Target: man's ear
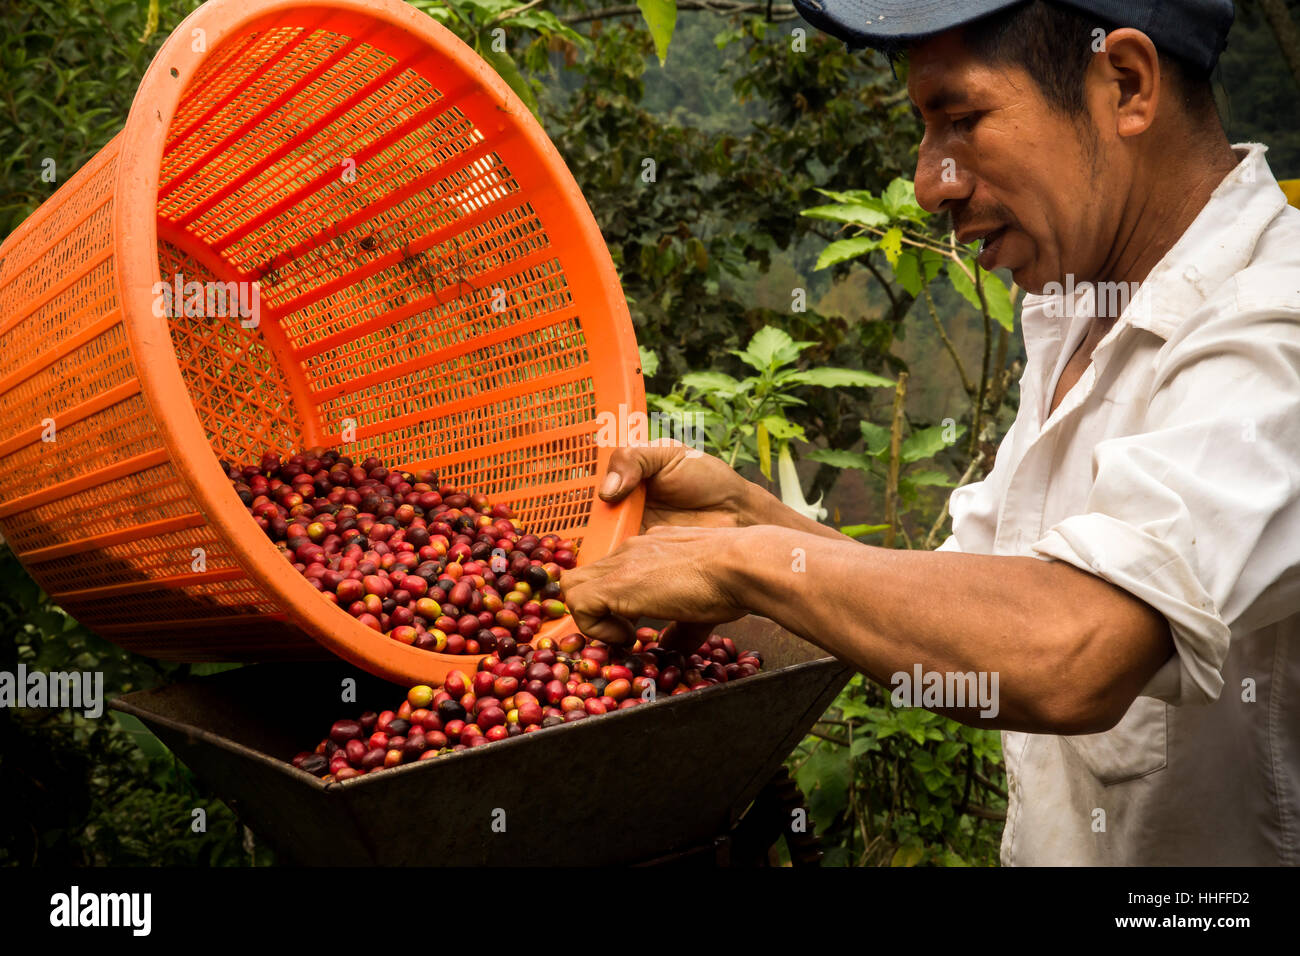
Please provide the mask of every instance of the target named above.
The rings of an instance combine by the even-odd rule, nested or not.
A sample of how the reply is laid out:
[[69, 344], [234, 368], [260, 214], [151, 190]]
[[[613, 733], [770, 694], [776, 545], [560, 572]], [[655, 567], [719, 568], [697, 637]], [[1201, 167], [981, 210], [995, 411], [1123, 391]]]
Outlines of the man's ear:
[[1097, 91], [1107, 115], [1100, 117], [1102, 122], [1113, 123], [1114, 134], [1120, 137], [1131, 137], [1145, 132], [1154, 123], [1159, 103], [1161, 72], [1158, 52], [1149, 37], [1134, 28], [1121, 28], [1109, 33], [1102, 42], [1103, 48], [1095, 54], [1087, 74], [1088, 89]]
[[889, 58], [892, 71], [894, 76], [902, 85], [906, 86], [909, 73], [909, 63], [906, 50]]

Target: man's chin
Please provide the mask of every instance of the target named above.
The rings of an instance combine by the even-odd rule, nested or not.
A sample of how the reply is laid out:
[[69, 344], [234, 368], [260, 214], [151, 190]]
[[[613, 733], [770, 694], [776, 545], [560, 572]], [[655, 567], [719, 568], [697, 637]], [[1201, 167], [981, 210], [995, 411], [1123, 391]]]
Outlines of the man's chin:
[[[1050, 291], [1056, 291], [1061, 282], [1057, 277], [1044, 274], [1034, 268], [1034, 262], [1018, 267], [1011, 267], [1011, 274], [1014, 281], [1019, 288], [1030, 294], [1041, 295], [1045, 294], [1052, 285]], [[1054, 282], [1057, 286], [1052, 286]]]
[[998, 251], [1001, 260], [991, 263], [992, 267], [1009, 271], [1018, 288], [1033, 294], [1043, 294], [1043, 290], [1058, 279], [1035, 254], [1035, 245], [1022, 241], [1024, 237], [1018, 234], [1009, 234], [1003, 241]]

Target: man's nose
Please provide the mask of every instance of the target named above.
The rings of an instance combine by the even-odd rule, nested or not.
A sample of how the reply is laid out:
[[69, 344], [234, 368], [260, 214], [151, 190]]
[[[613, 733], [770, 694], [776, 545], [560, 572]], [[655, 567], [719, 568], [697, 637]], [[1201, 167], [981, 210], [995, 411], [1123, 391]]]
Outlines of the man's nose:
[[926, 136], [919, 147], [914, 181], [916, 197], [919, 205], [932, 214], [947, 211], [969, 198], [973, 190], [974, 177], [971, 171], [960, 164], [956, 157], [949, 155], [929, 142], [930, 137]]

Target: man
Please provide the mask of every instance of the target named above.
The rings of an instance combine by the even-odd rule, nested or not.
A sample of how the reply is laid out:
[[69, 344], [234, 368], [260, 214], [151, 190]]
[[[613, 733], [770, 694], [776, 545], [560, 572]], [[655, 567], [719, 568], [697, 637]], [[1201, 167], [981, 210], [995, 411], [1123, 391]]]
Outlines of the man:
[[807, 20], [840, 37], [906, 54], [908, 92], [925, 125], [915, 175], [917, 201], [931, 212], [949, 212], [959, 242], [982, 241], [981, 266], [1007, 269], [1027, 292], [1022, 318], [1027, 354], [1019, 412], [986, 479], [952, 494], [953, 535], [935, 552], [870, 548], [800, 516], [714, 458], [687, 455], [681, 445], [618, 450], [601, 496], [614, 502], [644, 481], [648, 494], [644, 533], [600, 561], [566, 574], [566, 593], [580, 627], [591, 636], [618, 642], [640, 615], [679, 621], [686, 637], [749, 612], [768, 617], [881, 681], [898, 672], [997, 673], [1000, 697], [996, 718], [982, 719], [976, 706], [935, 708], [972, 725], [1002, 728], [1010, 803], [1001, 856], [1006, 864], [1297, 864], [1300, 858], [1300, 211], [1288, 207], [1258, 145], [1230, 147], [1218, 120], [1207, 81], [1233, 17], [1228, 0], [1091, 0], [922, 4], [868, 0], [798, 0]]

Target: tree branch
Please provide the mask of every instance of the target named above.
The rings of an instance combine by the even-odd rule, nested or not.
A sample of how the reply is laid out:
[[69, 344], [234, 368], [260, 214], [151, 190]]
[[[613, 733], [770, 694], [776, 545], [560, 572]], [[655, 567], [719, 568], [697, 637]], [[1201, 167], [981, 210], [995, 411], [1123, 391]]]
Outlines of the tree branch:
[[997, 348], [993, 366], [996, 371], [991, 390], [987, 402], [990, 413], [995, 421], [1002, 403], [1008, 382], [1006, 363], [1010, 336], [1005, 328], [999, 324]]
[[989, 388], [992, 329], [992, 322], [986, 298], [982, 286], [981, 276], [982, 272], [976, 263], [974, 285], [981, 307], [984, 333], [983, 338], [983, 352], [981, 368], [981, 375], [972, 423], [972, 434], [969, 454], [974, 455], [978, 449], [983, 422], [984, 408]]
[[847, 741], [830, 734], [823, 733], [813, 729], [808, 731], [809, 735], [836, 745], [842, 747], [846, 747], [850, 746], [851, 741]]
[[870, 253], [860, 259], [863, 264], [873, 275], [884, 289], [890, 301], [891, 314], [897, 322], [898, 301], [890, 285], [876, 267], [870, 260]]
[[[948, 516], [948, 503], [951, 496], [945, 500], [940, 513], [925, 541], [925, 548], [929, 550], [933, 549], [935, 538], [942, 527]], [[972, 461], [954, 489], [962, 487], [970, 481], [977, 470], [983, 463], [985, 456], [983, 450], [980, 450]]]
[[[677, 0], [677, 10], [700, 10], [723, 14], [768, 14], [769, 6], [765, 3], [744, 3], [727, 0]], [[617, 17], [641, 15], [641, 10], [636, 4], [615, 6], [574, 14], [560, 18], [566, 25]], [[770, 18], [772, 22], [780, 22], [798, 18], [798, 12], [792, 9], [771, 11]]]
[[988, 790], [1002, 799], [1006, 800], [1008, 797], [1006, 792], [992, 781], [986, 777], [977, 770], [974, 775], [976, 781]]
[[488, 22], [487, 26], [490, 27], [509, 19], [538, 6], [546, 0], [528, 0], [530, 1], [520, 6], [506, 10], [502, 12]]
[[1286, 0], [1258, 0], [1258, 5], [1272, 30], [1280, 50], [1298, 86], [1300, 84], [1300, 30], [1287, 8]]
[[955, 364], [961, 380], [962, 386], [968, 397], [974, 397], [974, 387], [970, 380], [962, 362], [938, 315], [937, 310], [927, 283], [922, 286], [928, 309], [940, 337]]
[[900, 466], [899, 453], [903, 423], [903, 409], [907, 386], [908, 372], [899, 372], [893, 404], [889, 462], [885, 491], [885, 520], [888, 526], [885, 531], [883, 544], [884, 548], [893, 548], [895, 544], [896, 528], [898, 521], [897, 509], [899, 468]]
[[994, 810], [977, 804], [971, 804], [966, 807], [965, 812], [968, 815], [980, 818], [996, 821], [1005, 821], [1006, 817], [1005, 811]]

